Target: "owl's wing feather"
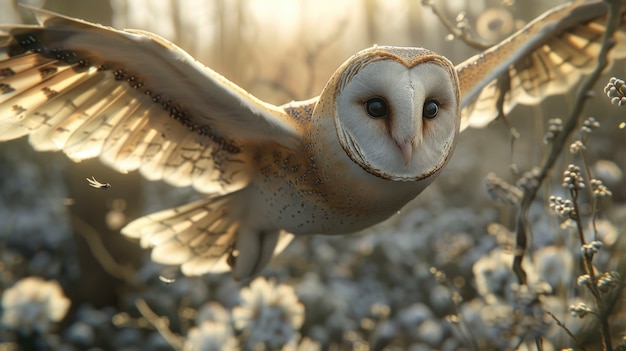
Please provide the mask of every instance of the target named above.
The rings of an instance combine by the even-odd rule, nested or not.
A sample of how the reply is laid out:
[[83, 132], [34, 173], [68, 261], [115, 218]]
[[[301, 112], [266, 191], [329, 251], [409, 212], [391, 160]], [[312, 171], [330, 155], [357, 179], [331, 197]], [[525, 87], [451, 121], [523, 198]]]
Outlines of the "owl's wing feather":
[[[555, 8], [544, 14], [501, 43], [465, 61], [456, 66], [461, 85], [462, 130], [469, 126], [481, 128], [499, 115], [498, 106], [502, 106], [502, 112], [506, 114], [518, 104], [535, 105], [548, 96], [565, 93], [575, 85], [583, 75], [594, 69], [600, 49], [600, 42], [605, 29], [606, 4], [602, 1], [588, 2], [578, 1]], [[610, 58], [615, 59], [626, 57], [626, 12], [623, 12], [619, 29], [616, 33], [616, 45], [612, 49]]]
[[[220, 273], [233, 269], [237, 279], [248, 278], [264, 267], [272, 256], [281, 252], [293, 238], [292, 234], [282, 231], [275, 233], [277, 242], [266, 246], [261, 242], [257, 242], [262, 234], [254, 232], [247, 237], [240, 238], [245, 225], [241, 221], [243, 208], [242, 203], [246, 203], [247, 194], [243, 191], [208, 198], [172, 209], [165, 210], [136, 219], [122, 229], [122, 233], [130, 237], [139, 239], [143, 248], [152, 248], [151, 256], [153, 260], [162, 264], [179, 266], [185, 275], [201, 275], [207, 273]], [[238, 252], [236, 259], [233, 252]]]
[[147, 248], [154, 248], [151, 254], [154, 261], [168, 265], [180, 265], [184, 275], [196, 275], [208, 272], [218, 273], [230, 270], [227, 260], [228, 256], [235, 246], [237, 229], [239, 225], [237, 214], [232, 211], [240, 208], [240, 206], [229, 206], [230, 195], [217, 197], [202, 200], [142, 217], [128, 224], [122, 231], [125, 235], [139, 239], [142, 247]]
[[178, 47], [152, 34], [136, 31], [120, 31], [32, 8], [40, 22], [40, 26], [12, 26], [0, 28], [0, 39], [5, 39], [0, 51], [0, 140], [11, 140], [29, 134], [31, 144], [38, 150], [61, 150], [75, 160], [99, 157], [114, 169], [124, 172], [139, 169], [148, 179], [163, 179], [177, 186], [192, 185], [205, 193], [225, 193], [236, 190], [248, 182], [250, 173], [246, 161], [256, 143], [273, 142], [292, 148], [300, 139], [297, 122], [278, 107], [260, 101], [223, 77], [199, 63]]

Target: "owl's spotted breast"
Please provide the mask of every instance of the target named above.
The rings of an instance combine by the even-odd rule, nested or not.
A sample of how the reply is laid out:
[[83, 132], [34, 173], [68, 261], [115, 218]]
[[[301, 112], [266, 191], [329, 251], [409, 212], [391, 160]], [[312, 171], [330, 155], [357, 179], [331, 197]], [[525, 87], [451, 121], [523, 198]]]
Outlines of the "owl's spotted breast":
[[[259, 173], [258, 179], [252, 184], [256, 194], [252, 201], [260, 216], [267, 219], [271, 224], [297, 235], [314, 234], [342, 234], [357, 231], [384, 220], [395, 213], [422, 190], [422, 186], [408, 182], [395, 182], [377, 177], [365, 171], [348, 158], [339, 154], [320, 156], [314, 154], [314, 147], [296, 152], [284, 148], [262, 149], [254, 160]], [[335, 150], [342, 153], [342, 149]]]

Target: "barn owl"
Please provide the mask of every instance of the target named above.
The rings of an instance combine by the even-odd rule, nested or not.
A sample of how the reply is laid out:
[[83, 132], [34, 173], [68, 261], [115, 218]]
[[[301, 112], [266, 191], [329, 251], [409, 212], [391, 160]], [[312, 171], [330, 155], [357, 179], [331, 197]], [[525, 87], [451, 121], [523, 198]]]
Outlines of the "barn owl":
[[[469, 126], [482, 126], [497, 117], [499, 105], [505, 114], [517, 104], [537, 104], [547, 96], [565, 92], [594, 67], [604, 29], [606, 7], [602, 1], [579, 1], [553, 9], [498, 45], [455, 66], [446, 58], [424, 48], [377, 46], [358, 52], [335, 70], [318, 97], [277, 106], [263, 102], [200, 63], [173, 44], [153, 34], [135, 30], [122, 31], [32, 8], [40, 25], [2, 27], [0, 34], [6, 41], [0, 48], [0, 140], [9, 140], [28, 135], [31, 145], [38, 151], [61, 150], [75, 161], [96, 157], [121, 173], [137, 170], [149, 180], [162, 180], [174, 186], [192, 186], [206, 197], [199, 201], [138, 218], [122, 229], [122, 233], [139, 240], [157, 262], [179, 266], [187, 276], [231, 270], [236, 280], [254, 276], [296, 235], [353, 233], [390, 217], [433, 182], [451, 157], [459, 132]], [[611, 57], [626, 57], [624, 12]]]

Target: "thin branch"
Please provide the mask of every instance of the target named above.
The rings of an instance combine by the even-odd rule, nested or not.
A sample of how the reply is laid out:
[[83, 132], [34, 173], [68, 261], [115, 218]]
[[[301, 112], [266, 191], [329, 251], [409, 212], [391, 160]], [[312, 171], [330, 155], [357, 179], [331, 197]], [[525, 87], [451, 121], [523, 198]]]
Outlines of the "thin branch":
[[578, 346], [582, 351], [586, 351], [586, 350], [571, 331], [567, 326], [566, 326], [552, 313], [548, 311], [545, 312], [556, 322], [558, 326], [564, 330], [568, 335]]
[[169, 320], [165, 317], [160, 317], [150, 308], [145, 300], [141, 298], [137, 298], [135, 301], [135, 304], [138, 310], [141, 314], [160, 334], [175, 350], [183, 350], [183, 341], [182, 337], [178, 336], [169, 329]]
[[493, 45], [484, 41], [477, 39], [471, 35], [467, 29], [457, 27], [456, 25], [446, 18], [445, 14], [436, 6], [434, 0], [423, 0], [422, 3], [425, 6], [430, 7], [433, 12], [438, 18], [441, 22], [454, 36], [459, 38], [465, 43], [469, 46], [478, 50], [483, 51], [489, 48]]
[[[595, 179], [592, 174], [587, 157], [586, 151], [588, 143], [588, 133], [581, 133], [580, 139], [579, 141], [582, 145], [576, 153], [579, 155], [585, 171], [586, 178], [588, 179], [591, 185], [591, 180]], [[596, 223], [597, 219], [598, 211], [598, 197], [594, 195], [594, 189], [592, 185], [586, 188], [590, 199], [593, 199], [591, 205], [591, 220], [594, 240], [598, 240], [598, 232]]]
[[457, 289], [447, 278], [446, 274], [433, 266], [429, 270], [437, 282], [451, 291], [452, 300], [454, 308], [455, 314], [449, 317], [449, 322], [456, 326], [460, 334], [465, 334], [466, 331], [468, 335], [463, 335], [464, 338], [470, 342], [473, 350], [479, 350], [477, 340], [472, 330], [463, 317], [461, 310], [459, 308], [460, 301], [454, 299], [454, 294], [458, 292], [458, 296], [461, 296]]
[[343, 18], [337, 25], [331, 34], [324, 40], [319, 41], [312, 47], [308, 48], [304, 47], [305, 53], [305, 62], [307, 66], [308, 77], [308, 81], [304, 92], [306, 96], [312, 96], [315, 81], [316, 69], [315, 63], [324, 51], [334, 43], [338, 41], [341, 37], [341, 34], [345, 32], [348, 22], [347, 18]]
[[527, 214], [530, 206], [536, 197], [537, 193], [543, 182], [554, 166], [559, 156], [562, 152], [568, 140], [579, 124], [583, 108], [589, 96], [588, 92], [593, 86], [609, 63], [607, 56], [609, 51], [615, 44], [613, 35], [618, 25], [620, 17], [620, 6], [618, 1], [612, 1], [609, 5], [608, 13], [607, 15], [608, 19], [605, 32], [602, 39], [602, 44], [600, 52], [598, 56], [598, 62], [595, 68], [591, 73], [582, 83], [575, 100], [575, 104], [569, 117], [563, 126], [563, 130], [556, 136], [549, 153], [542, 163], [536, 178], [536, 186], [526, 189], [523, 196], [517, 218], [516, 243], [516, 255], [514, 259], [513, 268], [521, 284], [526, 284], [526, 275], [521, 265], [527, 246], [527, 240], [528, 224], [526, 220]]
[[[589, 275], [590, 279], [590, 283], [587, 286], [592, 294], [600, 312], [602, 308], [602, 297], [597, 284], [598, 280], [593, 265], [593, 254], [589, 254], [585, 251], [582, 256], [583, 265], [585, 273]], [[570, 189], [570, 193], [574, 209], [574, 218], [579, 236], [580, 243], [582, 247], [586, 246], [587, 244], [586, 240], [580, 212], [580, 207], [578, 201], [579, 197], [579, 193], [577, 189]]]
[[[553, 168], [555, 163], [573, 132], [578, 127], [584, 106], [589, 96], [589, 92], [609, 63], [608, 52], [616, 44], [613, 35], [617, 28], [621, 17], [620, 6], [620, 1], [607, 1], [608, 8], [606, 29], [602, 39], [602, 45], [598, 58], [598, 62], [592, 73], [582, 82], [581, 87], [577, 94], [574, 107], [561, 132], [556, 136], [549, 153], [540, 168], [536, 186], [525, 190], [517, 218], [516, 245], [516, 254], [513, 264], [513, 269], [521, 284], [526, 284], [526, 274], [521, 266], [528, 243], [527, 233], [529, 229], [527, 219], [528, 210], [533, 202], [542, 183]], [[604, 350], [612, 350], [609, 327], [606, 318], [600, 318], [601, 330]]]
[[135, 273], [130, 267], [121, 265], [115, 261], [115, 260], [107, 250], [98, 233], [92, 226], [74, 214], [70, 213], [71, 220], [76, 232], [84, 238], [90, 250], [94, 257], [100, 264], [103, 269], [110, 275], [127, 283], [132, 286], [136, 286]]
[[[597, 218], [598, 208], [598, 203], [597, 198], [594, 194], [594, 190], [590, 185], [588, 188], [589, 195], [588, 193], [589, 198], [593, 199], [591, 205], [591, 221], [592, 227], [594, 234], [594, 240], [598, 240], [598, 234], [596, 222]], [[591, 171], [584, 147], [579, 152], [585, 171], [587, 178], [590, 183], [593, 178]], [[587, 139], [582, 135], [581, 140], [586, 147], [587, 144]]]
[[299, 100], [299, 95], [288, 88], [282, 83], [283, 78], [279, 78], [275, 80], [271, 80], [263, 78], [259, 78], [253, 83], [256, 84], [265, 85], [270, 87], [270, 88], [275, 90], [286, 95], [288, 99], [293, 100]]
[[497, 83], [498, 89], [500, 93], [496, 102], [496, 106], [498, 113], [497, 119], [498, 118], [503, 120], [510, 133], [511, 137], [511, 150], [513, 147], [515, 140], [520, 138], [520, 135], [516, 128], [511, 124], [507, 116], [504, 112], [504, 107], [505, 97], [511, 86], [510, 78], [509, 74], [505, 74], [497, 78]]

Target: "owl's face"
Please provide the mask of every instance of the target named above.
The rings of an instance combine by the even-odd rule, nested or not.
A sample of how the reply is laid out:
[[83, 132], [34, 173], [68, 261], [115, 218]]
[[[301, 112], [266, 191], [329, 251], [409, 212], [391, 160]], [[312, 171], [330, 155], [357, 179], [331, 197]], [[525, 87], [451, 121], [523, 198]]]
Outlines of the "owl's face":
[[334, 76], [334, 122], [340, 144], [349, 157], [366, 171], [378, 177], [389, 180], [420, 181], [435, 174], [446, 164], [452, 153], [460, 124], [458, 79], [453, 65], [445, 58], [427, 50], [414, 48], [374, 47], [358, 53], [341, 66]]

